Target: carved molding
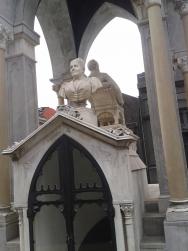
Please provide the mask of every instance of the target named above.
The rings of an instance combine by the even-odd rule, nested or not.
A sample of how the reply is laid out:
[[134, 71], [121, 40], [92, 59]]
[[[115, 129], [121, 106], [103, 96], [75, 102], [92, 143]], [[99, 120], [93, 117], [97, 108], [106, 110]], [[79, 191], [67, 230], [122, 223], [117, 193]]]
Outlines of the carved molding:
[[12, 40], [13, 40], [13, 35], [9, 30], [5, 28], [3, 24], [0, 23], [0, 49], [6, 49], [6, 47], [7, 41]]
[[133, 218], [134, 211], [134, 207], [133, 203], [122, 203], [124, 204], [120, 204], [120, 210], [122, 214], [122, 217], [125, 219], [129, 218]]
[[61, 105], [57, 107], [57, 110], [65, 114], [81, 120], [83, 120], [83, 118], [82, 118], [80, 113], [73, 107], [66, 105]]
[[133, 135], [133, 133], [130, 129], [123, 125], [118, 125], [120, 126], [115, 126], [104, 128], [106, 127], [103, 127], [105, 130], [111, 134], [115, 135], [113, 136], [124, 137], [129, 135]]

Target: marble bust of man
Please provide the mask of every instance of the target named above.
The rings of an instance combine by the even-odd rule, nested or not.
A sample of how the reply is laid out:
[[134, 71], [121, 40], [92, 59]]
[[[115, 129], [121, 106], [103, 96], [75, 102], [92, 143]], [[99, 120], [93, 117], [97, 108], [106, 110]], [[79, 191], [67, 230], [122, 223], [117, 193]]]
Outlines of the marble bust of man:
[[102, 85], [99, 79], [95, 77], [88, 78], [84, 73], [85, 69], [84, 62], [81, 58], [76, 58], [70, 62], [70, 73], [72, 77], [71, 81], [63, 82], [61, 85], [58, 94], [59, 97], [61, 97], [61, 103], [64, 104], [64, 99], [67, 99], [68, 105], [69, 105], [76, 108], [81, 107], [86, 107], [86, 101], [89, 100], [91, 96], [98, 88], [102, 87]]

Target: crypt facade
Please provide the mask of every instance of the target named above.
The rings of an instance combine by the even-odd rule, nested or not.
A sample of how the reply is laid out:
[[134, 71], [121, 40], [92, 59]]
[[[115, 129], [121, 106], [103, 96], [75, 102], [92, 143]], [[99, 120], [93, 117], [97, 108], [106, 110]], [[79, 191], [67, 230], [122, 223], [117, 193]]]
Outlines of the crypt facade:
[[[126, 18], [137, 23], [141, 34], [145, 69], [146, 86], [148, 98], [151, 127], [160, 193], [157, 202], [160, 213], [165, 214], [164, 231], [159, 233], [160, 241], [165, 234], [165, 241], [159, 242], [157, 247], [151, 247], [155, 250], [160, 247], [162, 251], [165, 244], [167, 250], [186, 250], [187, 244], [186, 234], [188, 226], [187, 209], [188, 195], [185, 157], [175, 96], [175, 81], [183, 80], [186, 94], [188, 88], [187, 71], [188, 27], [187, 17], [188, 13], [188, 1], [164, 1], [156, 0], [136, 1], [121, 0], [99, 1], [49, 0], [0, 0], [0, 9], [0, 105], [1, 122], [0, 127], [0, 146], [1, 150], [22, 140], [35, 131], [38, 125], [35, 61], [34, 47], [39, 43], [39, 37], [34, 30], [34, 20], [36, 15], [44, 32], [52, 64], [54, 85], [59, 85], [62, 81], [66, 81], [70, 78], [69, 71], [69, 62], [78, 56], [85, 59], [93, 41], [101, 29], [114, 17]], [[23, 246], [10, 241], [18, 237], [18, 221], [17, 214], [14, 210], [14, 202], [17, 194], [13, 196], [15, 187], [13, 183], [12, 164], [9, 159], [0, 155], [0, 216], [1, 232], [0, 246], [2, 250], [10, 250], [14, 248], [25, 250]], [[148, 238], [140, 238], [137, 246], [132, 246], [130, 250], [147, 250], [147, 245]], [[32, 170], [38, 167], [34, 166]], [[106, 176], [107, 184], [109, 182]], [[143, 233], [141, 237], [145, 237]]]

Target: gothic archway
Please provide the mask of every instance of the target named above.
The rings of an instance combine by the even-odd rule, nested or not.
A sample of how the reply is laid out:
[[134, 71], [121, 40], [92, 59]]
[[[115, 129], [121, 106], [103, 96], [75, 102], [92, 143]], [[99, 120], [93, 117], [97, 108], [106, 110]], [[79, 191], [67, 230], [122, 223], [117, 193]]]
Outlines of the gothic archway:
[[117, 5], [108, 2], [104, 2], [97, 10], [92, 17], [88, 23], [85, 29], [81, 39], [78, 54], [80, 58], [86, 59], [87, 55], [92, 44], [102, 29], [112, 20], [116, 17], [124, 18], [131, 21], [135, 23], [137, 22], [137, 19], [135, 15], [127, 10]]
[[[110, 251], [116, 251], [116, 246], [114, 224], [114, 213], [111, 194], [108, 184], [102, 171], [94, 158], [79, 144], [69, 137], [64, 135], [49, 149], [42, 159], [33, 177], [31, 184], [28, 201], [28, 213], [30, 237], [30, 251], [51, 251], [49, 250], [58, 251], [62, 250], [73, 251], [78, 250], [85, 251], [94, 250], [91, 248], [96, 248], [100, 251], [105, 247]], [[100, 234], [100, 241], [97, 237], [98, 231], [94, 231], [96, 227], [102, 221], [103, 223]], [[108, 231], [108, 238], [105, 237]]]

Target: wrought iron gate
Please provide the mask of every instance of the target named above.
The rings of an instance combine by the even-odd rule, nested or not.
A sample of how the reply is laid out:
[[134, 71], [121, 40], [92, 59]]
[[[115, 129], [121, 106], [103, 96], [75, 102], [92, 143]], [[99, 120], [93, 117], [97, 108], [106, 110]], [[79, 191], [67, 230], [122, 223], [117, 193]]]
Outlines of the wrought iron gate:
[[[110, 239], [111, 245], [109, 250], [116, 251], [116, 245], [114, 225], [114, 212], [110, 190], [104, 175], [98, 164], [92, 156], [79, 144], [67, 136], [64, 135], [49, 149], [42, 159], [33, 177], [30, 189], [28, 203], [28, 215], [30, 239], [30, 251], [36, 251], [35, 245], [34, 224], [36, 215], [40, 212], [41, 208], [45, 206], [53, 206], [62, 213], [61, 214], [65, 221], [66, 235], [66, 243], [68, 251], [75, 251], [75, 236], [74, 221], [77, 214], [84, 205], [89, 205], [96, 204], [102, 209], [110, 227]], [[54, 176], [52, 180], [51, 176]]]

